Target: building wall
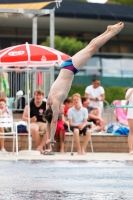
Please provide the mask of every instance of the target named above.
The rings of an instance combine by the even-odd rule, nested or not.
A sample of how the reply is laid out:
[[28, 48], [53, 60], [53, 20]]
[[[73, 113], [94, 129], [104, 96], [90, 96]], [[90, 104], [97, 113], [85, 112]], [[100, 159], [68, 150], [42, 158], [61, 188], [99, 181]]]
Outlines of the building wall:
[[[106, 84], [115, 84], [128, 86], [131, 81], [127, 82], [133, 77], [133, 34], [132, 36], [133, 24], [127, 21], [124, 28], [121, 33], [114, 37], [109, 41], [102, 47], [101, 47], [96, 55], [88, 61], [85, 68], [79, 72], [78, 76], [74, 80], [75, 85], [79, 83], [75, 81], [82, 77], [83, 81], [80, 82], [84, 84], [84, 80], [94, 75], [104, 77], [102, 81], [106, 80]], [[115, 19], [115, 14], [111, 15], [114, 17], [107, 20], [106, 16], [102, 16], [103, 18], [96, 18], [99, 17], [104, 13], [100, 13], [98, 8], [97, 13], [93, 13], [94, 15], [90, 18], [86, 14], [84, 19], [83, 17], [85, 13], [79, 7], [76, 1], [74, 5], [77, 5], [77, 10], [73, 12], [72, 3], [71, 1], [70, 4], [71, 9], [67, 10], [65, 8], [67, 2], [63, 1], [60, 8], [56, 9], [55, 18], [55, 34], [64, 37], [73, 37], [84, 42], [89, 42], [95, 37], [102, 33], [106, 28], [108, 24], [113, 24], [118, 22], [118, 15]], [[15, 45], [20, 44], [27, 42], [32, 43], [32, 18], [21, 18], [17, 17], [7, 18], [0, 16], [0, 49]], [[49, 16], [38, 17], [38, 39], [37, 43], [40, 44], [44, 41], [49, 34]], [[117, 6], [117, 8], [121, 13], [121, 17], [126, 17], [127, 20], [127, 15], [122, 15], [122, 7]], [[104, 5], [92, 4], [86, 4], [94, 7], [102, 6], [104, 10]], [[115, 5], [107, 5], [108, 11]], [[72, 18], [67, 14], [72, 11]], [[123, 10], [126, 12], [127, 7], [123, 7]], [[111, 77], [114, 78], [113, 81], [111, 81]], [[109, 14], [105, 13], [110, 16], [111, 11]], [[59, 69], [55, 72], [58, 73]], [[64, 9], [61, 11], [62, 7]], [[126, 13], [129, 15], [131, 13]], [[90, 14], [92, 10], [91, 8]], [[89, 13], [88, 11], [85, 12]]]

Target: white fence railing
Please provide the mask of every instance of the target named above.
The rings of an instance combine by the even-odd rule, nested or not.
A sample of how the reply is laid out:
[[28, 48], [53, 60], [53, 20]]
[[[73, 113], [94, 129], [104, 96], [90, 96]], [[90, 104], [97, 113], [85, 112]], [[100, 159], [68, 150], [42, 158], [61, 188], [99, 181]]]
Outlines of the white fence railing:
[[44, 92], [44, 97], [47, 97], [48, 94], [50, 89], [50, 74], [49, 70], [43, 69], [42, 68], [40, 69], [35, 68], [30, 70], [29, 69], [28, 74], [27, 71], [17, 71], [19, 72], [12, 71], [8, 71], [4, 70], [3, 72], [1, 69], [0, 74], [0, 97], [4, 97], [5, 96], [7, 100], [7, 103], [8, 107], [12, 108], [13, 111], [23, 111], [24, 108], [27, 103], [27, 93], [28, 95], [27, 86], [27, 75], [29, 76], [29, 88], [30, 92], [29, 97], [30, 99], [34, 97], [34, 91], [37, 89], [42, 89]]

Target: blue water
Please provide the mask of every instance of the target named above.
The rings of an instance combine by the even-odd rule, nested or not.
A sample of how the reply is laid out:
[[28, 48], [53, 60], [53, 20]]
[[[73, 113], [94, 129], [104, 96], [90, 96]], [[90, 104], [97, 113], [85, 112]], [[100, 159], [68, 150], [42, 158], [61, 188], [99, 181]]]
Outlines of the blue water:
[[133, 161], [81, 161], [47, 161], [19, 160], [17, 161], [0, 161], [0, 200], [31, 200], [29, 199], [38, 200], [102, 200], [133, 200]]

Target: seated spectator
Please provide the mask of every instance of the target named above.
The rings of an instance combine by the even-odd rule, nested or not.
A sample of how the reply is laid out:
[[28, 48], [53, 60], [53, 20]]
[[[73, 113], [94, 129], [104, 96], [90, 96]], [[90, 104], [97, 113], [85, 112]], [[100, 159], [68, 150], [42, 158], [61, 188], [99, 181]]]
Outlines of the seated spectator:
[[[30, 109], [30, 130], [33, 137], [37, 146], [37, 150], [41, 152], [43, 155], [44, 151], [43, 148], [46, 143], [48, 136], [46, 132], [46, 120], [44, 119], [43, 114], [46, 109], [46, 102], [43, 101], [44, 95], [44, 94], [43, 90], [39, 89], [34, 92], [34, 101], [33, 99], [30, 103], [30, 108], [28, 108], [28, 105], [26, 105], [23, 113], [22, 118], [24, 121], [28, 121], [28, 109]], [[42, 142], [39, 133], [39, 131], [44, 132], [44, 134], [42, 140]]]
[[[74, 137], [77, 149], [78, 154], [82, 155], [85, 154], [85, 149], [90, 139], [91, 132], [89, 126], [87, 124], [88, 114], [87, 109], [81, 106], [81, 98], [80, 94], [77, 93], [72, 96], [73, 107], [68, 110], [68, 118], [70, 126], [70, 128], [74, 133]], [[82, 147], [81, 147], [80, 143], [79, 134], [82, 134], [82, 132], [85, 136], [84, 141]]]
[[105, 92], [103, 87], [101, 86], [100, 85], [100, 80], [98, 78], [94, 78], [92, 81], [92, 85], [86, 87], [85, 92], [85, 97], [89, 98], [90, 100], [90, 105], [94, 107], [96, 106], [101, 108], [102, 114], [103, 112], [103, 102], [105, 99]]
[[[4, 91], [0, 91], [0, 98], [5, 98], [6, 101], [6, 105], [8, 108], [11, 108], [13, 103], [14, 103], [14, 97], [6, 97]], [[10, 110], [11, 111], [11, 110]], [[11, 112], [12, 113], [12, 112]]]
[[63, 114], [64, 121], [63, 119], [64, 123], [65, 131], [68, 131], [68, 126], [66, 122], [67, 120], [68, 122], [68, 113], [69, 107], [70, 109], [73, 105], [72, 100], [69, 96], [69, 98], [66, 98], [64, 102], [64, 116]]
[[[1, 118], [3, 116], [9, 116], [10, 114], [10, 112], [8, 108], [7, 109], [6, 100], [5, 98], [0, 98], [0, 114]], [[6, 149], [5, 151], [4, 142], [4, 138], [0, 138], [0, 144], [1, 148], [0, 152], [3, 153], [7, 153]], [[4, 127], [6, 128], [0, 127], [0, 132], [4, 133], [5, 132], [9, 132], [10, 130], [11, 129]]]
[[82, 97], [82, 103], [83, 107], [87, 108], [88, 112], [88, 121], [92, 122], [91, 121], [94, 123], [93, 130], [97, 131], [101, 131], [101, 130], [105, 131], [105, 127], [106, 123], [104, 121], [101, 117], [101, 109], [98, 107], [94, 107], [90, 106], [90, 102], [89, 98], [85, 97]]
[[67, 120], [68, 114], [68, 109], [72, 107], [73, 106], [72, 99], [70, 98], [66, 98], [64, 102], [64, 114], [65, 120]]
[[[60, 139], [60, 152], [64, 153], [62, 152], [64, 152], [64, 148], [65, 136], [65, 129], [64, 122], [65, 124], [64, 115], [62, 114], [60, 114], [58, 120], [56, 128], [55, 137], [59, 137]], [[64, 105], [63, 108], [64, 110]]]
[[1, 115], [8, 116], [6, 115], [10, 115], [10, 112], [8, 108], [6, 103], [6, 99], [4, 98], [0, 98], [0, 105]]

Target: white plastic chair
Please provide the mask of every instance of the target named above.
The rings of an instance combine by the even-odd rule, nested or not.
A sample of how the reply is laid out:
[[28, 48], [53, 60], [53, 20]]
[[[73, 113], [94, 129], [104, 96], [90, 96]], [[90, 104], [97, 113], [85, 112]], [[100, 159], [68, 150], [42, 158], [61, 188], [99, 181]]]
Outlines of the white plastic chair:
[[14, 152], [14, 140], [16, 140], [16, 155], [18, 155], [18, 137], [16, 129], [15, 131], [14, 128], [13, 120], [12, 116], [2, 116], [1, 114], [0, 119], [0, 127], [5, 128], [3, 127], [7, 128], [11, 128], [11, 131], [6, 133], [4, 132], [0, 132], [0, 138], [12, 138], [13, 140], [13, 154]]
[[[72, 130], [71, 132], [70, 126], [68, 121], [65, 123], [67, 123], [69, 132], [65, 135], [67, 135], [72, 136], [72, 140], [71, 149], [71, 155], [73, 155], [74, 139], [74, 134]], [[92, 141], [92, 139], [90, 136], [90, 141], [91, 149], [92, 153], [94, 153]], [[88, 125], [90, 125], [94, 122], [88, 122]]]

